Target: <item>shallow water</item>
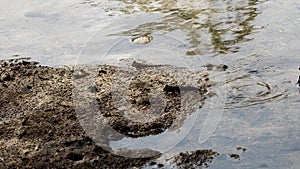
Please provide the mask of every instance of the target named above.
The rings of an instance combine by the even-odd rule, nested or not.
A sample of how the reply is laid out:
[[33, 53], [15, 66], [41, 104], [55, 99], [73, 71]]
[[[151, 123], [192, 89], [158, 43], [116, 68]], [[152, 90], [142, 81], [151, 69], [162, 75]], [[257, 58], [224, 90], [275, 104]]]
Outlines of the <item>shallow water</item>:
[[[179, 131], [166, 132], [169, 136], [155, 136], [134, 141], [130, 139], [111, 144], [118, 147], [150, 143], [146, 145], [168, 153], [207, 148], [215, 150], [221, 154], [212, 163], [209, 168], [299, 168], [300, 164], [300, 118], [299, 113], [300, 105], [299, 88], [296, 84], [299, 75], [300, 51], [300, 2], [294, 0], [278, 1], [280, 0], [264, 1], [243, 0], [237, 1], [229, 0], [223, 1], [205, 0], [173, 1], [152, 0], [148, 1], [107, 1], [75, 0], [63, 2], [50, 1], [40, 2], [29, 0], [18, 2], [3, 0], [0, 9], [0, 59], [28, 57], [45, 65], [56, 66], [81, 63], [125, 65], [132, 59], [146, 61], [153, 64], [170, 64], [195, 70], [208, 71], [214, 84], [210, 90], [217, 94], [206, 100], [204, 107], [190, 116]], [[130, 42], [132, 38], [146, 35], [154, 38], [149, 44], [134, 44]], [[208, 64], [218, 65], [223, 63], [229, 67], [226, 71], [212, 70], [204, 66]], [[234, 152], [240, 154], [241, 160], [230, 159], [227, 155]], [[247, 148], [246, 152], [236, 151], [237, 145]], [[161, 137], [158, 143], [150, 140], [156, 140]]]

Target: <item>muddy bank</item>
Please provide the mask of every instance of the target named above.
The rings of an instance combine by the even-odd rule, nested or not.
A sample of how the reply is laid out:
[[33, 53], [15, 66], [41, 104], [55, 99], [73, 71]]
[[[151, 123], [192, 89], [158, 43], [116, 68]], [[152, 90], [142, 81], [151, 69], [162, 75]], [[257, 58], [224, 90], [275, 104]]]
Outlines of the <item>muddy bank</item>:
[[[207, 83], [206, 75], [194, 74], [185, 70], [163, 66], [151, 66], [133, 63], [132, 68], [134, 75], [128, 76], [132, 71], [110, 66], [88, 66], [61, 68], [53, 68], [39, 65], [34, 62], [12, 60], [14, 61], [2, 61], [0, 67], [0, 164], [1, 168], [123, 168], [140, 167], [159, 157], [162, 153], [148, 149], [133, 150], [121, 149], [112, 151], [109, 145], [110, 140], [119, 140], [125, 137], [138, 137], [158, 134], [168, 129], [180, 128], [184, 119], [197, 108], [201, 107], [205, 98]], [[202, 165], [212, 159], [215, 152], [203, 153], [193, 156], [180, 154], [172, 164], [179, 166], [190, 163]], [[195, 78], [199, 80], [186, 80]], [[172, 71], [176, 73], [171, 76]], [[163, 166], [168, 164], [159, 164]], [[180, 163], [176, 162], [180, 159]]]

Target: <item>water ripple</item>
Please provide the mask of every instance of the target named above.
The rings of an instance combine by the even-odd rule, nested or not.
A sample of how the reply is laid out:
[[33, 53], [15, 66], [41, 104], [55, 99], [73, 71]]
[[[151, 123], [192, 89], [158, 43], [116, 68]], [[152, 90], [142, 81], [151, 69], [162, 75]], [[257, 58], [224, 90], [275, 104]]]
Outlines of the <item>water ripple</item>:
[[290, 89], [293, 85], [291, 81], [285, 81], [283, 76], [277, 76], [273, 74], [274, 77], [266, 78], [267, 76], [262, 77], [258, 74], [255, 75], [251, 74], [245, 74], [240, 76], [239, 76], [228, 79], [225, 83], [226, 87], [227, 85], [228, 93], [226, 103], [226, 109], [239, 108], [257, 105], [275, 101], [276, 100], [280, 100], [288, 96], [291, 90]]

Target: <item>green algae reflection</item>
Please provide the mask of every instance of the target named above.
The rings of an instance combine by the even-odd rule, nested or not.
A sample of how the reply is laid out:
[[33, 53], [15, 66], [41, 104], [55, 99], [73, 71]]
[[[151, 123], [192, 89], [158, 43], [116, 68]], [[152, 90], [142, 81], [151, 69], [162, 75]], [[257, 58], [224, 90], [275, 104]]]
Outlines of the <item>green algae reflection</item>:
[[[238, 52], [239, 48], [238, 43], [245, 42], [252, 39], [250, 35], [257, 29], [262, 28], [253, 24], [255, 18], [260, 12], [257, 8], [257, 4], [264, 2], [264, 0], [225, 0], [221, 1], [217, 0], [118, 0], [123, 5], [110, 10], [117, 10], [129, 15], [136, 13], [160, 13], [164, 15], [163, 19], [159, 21], [142, 24], [133, 29], [121, 32], [116, 35], [129, 36], [135, 36], [148, 35], [157, 32], [163, 33], [175, 31], [180, 31], [184, 32], [185, 36], [184, 38], [188, 41], [189, 45], [186, 55], [196, 55], [212, 53], [213, 54], [222, 54]], [[94, 0], [92, 4], [96, 4]]]

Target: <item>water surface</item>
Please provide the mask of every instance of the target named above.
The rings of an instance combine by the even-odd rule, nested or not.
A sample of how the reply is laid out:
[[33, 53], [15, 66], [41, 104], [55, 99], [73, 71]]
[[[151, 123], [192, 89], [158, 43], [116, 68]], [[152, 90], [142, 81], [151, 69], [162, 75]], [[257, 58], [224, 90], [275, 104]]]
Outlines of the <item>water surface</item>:
[[[287, 0], [283, 1], [275, 0], [242, 0], [236, 1], [230, 0], [220, 1], [210, 0], [168, 1], [158, 0], [142, 1], [74, 0], [61, 2], [28, 0], [18, 2], [3, 0], [0, 10], [0, 58], [4, 59], [20, 57], [28, 57], [45, 65], [56, 66], [67, 64], [87, 63], [100, 64], [123, 64], [124, 60], [132, 59], [141, 60], [154, 64], [168, 64], [189, 68], [195, 70], [208, 71], [214, 84], [209, 90], [218, 94], [207, 100], [205, 106], [186, 120], [181, 130], [176, 132], [183, 138], [166, 153], [208, 148], [218, 151], [221, 155], [216, 158], [209, 168], [300, 168], [300, 121], [299, 112], [300, 106], [299, 88], [296, 84], [299, 75], [300, 57], [300, 2], [296, 0]], [[198, 139], [201, 132], [207, 116], [216, 112], [215, 120], [206, 123], [216, 123], [216, 129], [209, 138], [200, 143]], [[131, 39], [140, 36], [150, 36], [154, 39], [148, 44], [132, 44]], [[209, 64], [216, 65], [225, 64], [229, 68], [225, 71], [221, 71], [213, 67], [204, 66]], [[241, 160], [235, 160], [228, 158], [227, 154], [234, 152], [241, 155]], [[244, 153], [236, 150], [237, 145], [248, 149]], [[126, 145], [129, 141], [124, 139], [122, 143], [113, 143], [117, 146]], [[168, 140], [159, 143], [163, 149]]]

